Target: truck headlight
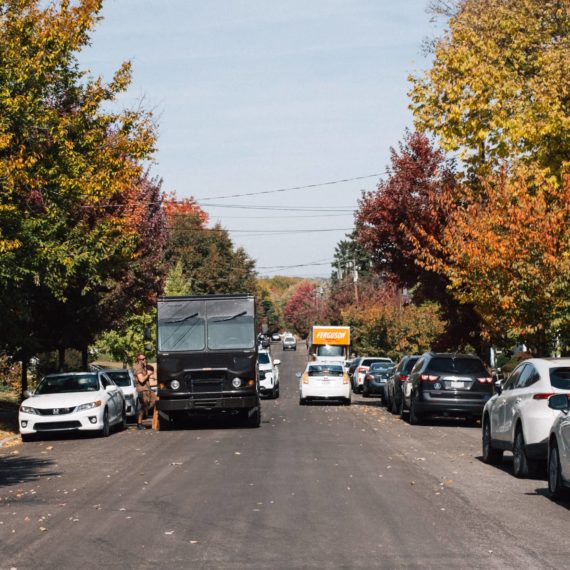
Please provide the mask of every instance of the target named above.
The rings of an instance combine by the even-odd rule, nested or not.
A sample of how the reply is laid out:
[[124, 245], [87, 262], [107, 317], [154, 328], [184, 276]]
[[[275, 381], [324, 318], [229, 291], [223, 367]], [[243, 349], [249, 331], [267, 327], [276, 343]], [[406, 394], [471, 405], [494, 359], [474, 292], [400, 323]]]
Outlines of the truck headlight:
[[241, 379], [236, 377], [232, 381], [232, 385], [235, 387], [233, 388], [238, 388], [240, 387], [242, 383]]
[[177, 380], [172, 380], [170, 383], [170, 388], [173, 390], [178, 390], [180, 387], [180, 382]]

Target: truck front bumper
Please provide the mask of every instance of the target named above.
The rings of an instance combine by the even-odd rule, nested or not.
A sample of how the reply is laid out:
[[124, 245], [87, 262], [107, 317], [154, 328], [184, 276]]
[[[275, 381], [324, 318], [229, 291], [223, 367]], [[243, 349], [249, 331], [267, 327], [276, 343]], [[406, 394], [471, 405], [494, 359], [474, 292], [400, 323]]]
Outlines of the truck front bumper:
[[225, 396], [207, 397], [201, 394], [200, 397], [176, 398], [171, 398], [165, 399], [162, 397], [158, 400], [157, 405], [158, 411], [167, 413], [174, 412], [213, 411], [248, 409], [258, 407], [260, 404], [259, 395], [235, 396]]

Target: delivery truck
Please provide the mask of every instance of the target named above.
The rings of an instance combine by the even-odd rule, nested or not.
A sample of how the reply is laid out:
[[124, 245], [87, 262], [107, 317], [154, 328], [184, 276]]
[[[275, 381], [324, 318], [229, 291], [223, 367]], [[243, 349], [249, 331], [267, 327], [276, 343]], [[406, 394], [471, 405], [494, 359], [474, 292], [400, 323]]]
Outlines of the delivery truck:
[[350, 351], [350, 326], [345, 326], [314, 325], [311, 330], [309, 340], [309, 354], [311, 359], [327, 363], [339, 363], [344, 365], [345, 361], [349, 359]]
[[164, 297], [158, 299], [157, 340], [158, 410], [160, 430], [173, 428], [188, 416], [196, 414], [228, 413], [240, 416], [245, 424], [251, 427], [259, 427], [261, 419], [257, 358], [258, 354], [255, 317], [255, 298], [250, 295], [207, 295], [209, 296]]

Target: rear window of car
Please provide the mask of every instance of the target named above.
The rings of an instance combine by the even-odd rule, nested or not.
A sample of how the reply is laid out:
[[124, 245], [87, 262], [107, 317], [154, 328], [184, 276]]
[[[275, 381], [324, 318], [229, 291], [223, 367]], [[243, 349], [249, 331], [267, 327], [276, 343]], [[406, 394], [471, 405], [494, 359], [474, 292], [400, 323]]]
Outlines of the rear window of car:
[[370, 366], [370, 370], [371, 372], [377, 370], [385, 370], [392, 367], [392, 363], [388, 362], [373, 362]]
[[550, 369], [550, 379], [552, 387], [557, 389], [570, 390], [570, 367], [559, 367]]
[[308, 376], [343, 376], [343, 366], [327, 365], [311, 365], [308, 370]]
[[475, 358], [456, 358], [434, 357], [428, 365], [428, 371], [442, 373], [469, 374], [481, 374], [487, 377], [487, 372], [482, 362]]
[[[378, 362], [378, 360], [376, 359], [363, 359], [361, 366], [369, 366], [373, 363]], [[387, 360], [386, 360], [382, 362], [384, 362], [389, 365], [391, 364], [391, 362]]]

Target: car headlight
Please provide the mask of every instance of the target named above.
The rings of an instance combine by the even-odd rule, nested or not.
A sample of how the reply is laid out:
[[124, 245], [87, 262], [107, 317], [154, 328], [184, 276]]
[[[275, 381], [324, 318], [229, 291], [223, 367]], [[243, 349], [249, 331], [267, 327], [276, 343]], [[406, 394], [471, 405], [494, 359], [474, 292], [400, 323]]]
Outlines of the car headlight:
[[35, 408], [27, 406], [22, 406], [24, 405], [20, 406], [20, 411], [24, 413], [33, 414], [39, 415], [39, 413]]
[[100, 407], [102, 404], [101, 400], [96, 400], [98, 401], [83, 404], [76, 407], [75, 411], [77, 412], [85, 410], [92, 409], [98, 407]]

